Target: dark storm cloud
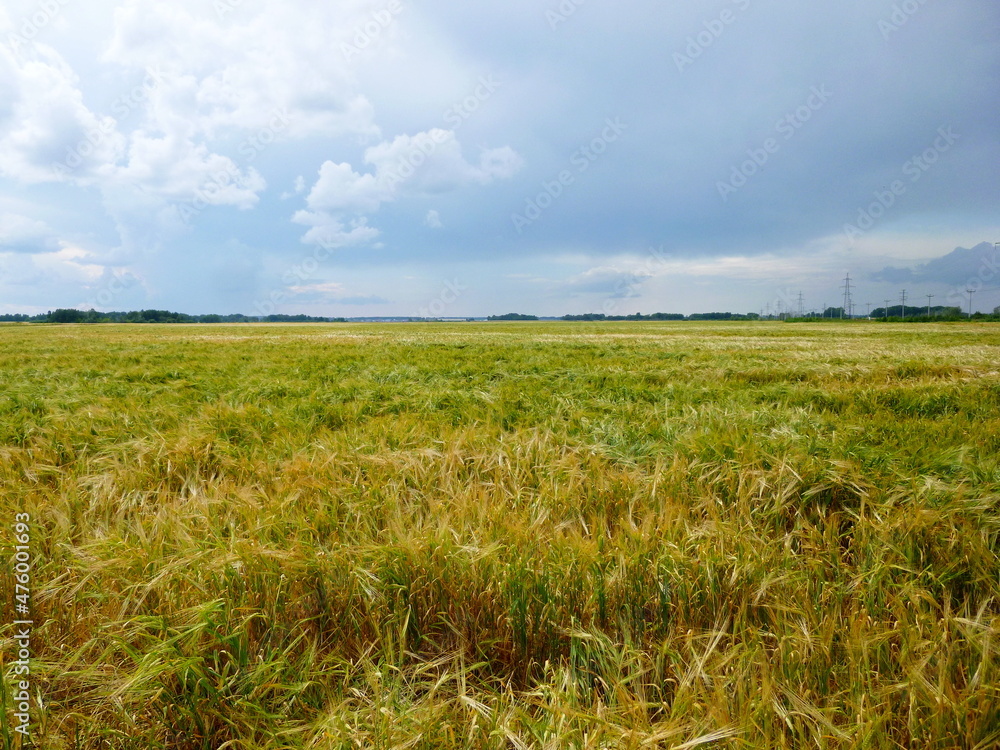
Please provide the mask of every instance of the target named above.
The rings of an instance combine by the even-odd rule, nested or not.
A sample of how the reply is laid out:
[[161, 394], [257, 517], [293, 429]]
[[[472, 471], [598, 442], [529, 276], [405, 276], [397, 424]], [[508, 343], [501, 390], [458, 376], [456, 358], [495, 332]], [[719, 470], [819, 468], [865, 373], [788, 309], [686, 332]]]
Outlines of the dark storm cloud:
[[887, 267], [871, 275], [872, 280], [896, 283], [908, 282], [958, 285], [969, 284], [971, 279], [980, 279], [985, 287], [992, 288], [1000, 286], [1000, 247], [985, 242], [972, 248], [958, 248], [944, 256], [911, 268], [903, 267]]

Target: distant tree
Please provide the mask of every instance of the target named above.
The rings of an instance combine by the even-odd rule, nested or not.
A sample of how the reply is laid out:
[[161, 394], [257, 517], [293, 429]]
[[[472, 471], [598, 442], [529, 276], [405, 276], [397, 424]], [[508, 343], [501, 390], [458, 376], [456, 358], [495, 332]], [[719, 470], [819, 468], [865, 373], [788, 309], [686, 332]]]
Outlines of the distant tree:
[[588, 322], [608, 319], [604, 314], [599, 314], [589, 313], [591, 314], [571, 315], [564, 315], [561, 319], [565, 321]]
[[685, 315], [678, 313], [664, 313], [659, 312], [646, 316], [647, 319], [660, 321], [681, 320], [685, 320]]
[[492, 316], [488, 316], [487, 321], [538, 321], [538, 316], [515, 313], [509, 313], [504, 315]]
[[236, 323], [265, 321], [270, 322], [348, 322], [346, 318], [313, 317], [305, 315], [274, 315], [263, 318], [239, 314], [221, 315], [217, 314], [193, 315], [165, 310], [113, 311], [101, 312], [91, 309], [85, 312], [73, 309], [60, 309], [33, 316], [14, 314], [0, 315], [0, 322], [109, 323], [193, 323], [197, 322], [216, 323]]
[[739, 320], [746, 319], [746, 316], [729, 312], [711, 312], [707, 313], [696, 313], [688, 316], [688, 320], [696, 321], [711, 320]]
[[82, 311], [74, 309], [57, 309], [48, 315], [49, 321], [55, 323], [78, 323], [84, 321], [85, 315]]

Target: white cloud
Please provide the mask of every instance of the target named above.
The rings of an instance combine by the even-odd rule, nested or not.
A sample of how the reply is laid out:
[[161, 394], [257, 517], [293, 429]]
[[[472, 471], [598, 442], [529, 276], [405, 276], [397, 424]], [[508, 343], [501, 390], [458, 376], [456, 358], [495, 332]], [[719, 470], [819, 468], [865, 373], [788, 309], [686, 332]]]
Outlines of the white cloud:
[[350, 305], [361, 305], [384, 304], [388, 301], [383, 298], [375, 295], [352, 294], [344, 284], [330, 281], [323, 281], [291, 286], [286, 289], [286, 293], [292, 298], [294, 303], [320, 302], [325, 303], [334, 303]]
[[[276, 141], [315, 135], [369, 138], [378, 134], [370, 102], [360, 93], [350, 64], [336, 50], [338, 41], [368, 19], [379, 4], [371, 0], [348, 0], [329, 7], [294, 0], [280, 5], [228, 4], [232, 11], [221, 13], [214, 5], [192, 0], [125, 0], [114, 9], [114, 35], [101, 61], [111, 73], [128, 76], [144, 71], [144, 81], [117, 97], [103, 116], [86, 107], [79, 77], [63, 57], [45, 45], [19, 39], [16, 48], [0, 43], [0, 173], [21, 183], [62, 182], [99, 188], [107, 211], [117, 225], [123, 246], [150, 249], [161, 246], [163, 235], [178, 228], [177, 211], [189, 215], [207, 206], [230, 205], [245, 209], [255, 207], [267, 182], [251, 163]], [[326, 219], [314, 224], [349, 245], [376, 231], [359, 225], [342, 231]], [[134, 128], [123, 132], [126, 120], [135, 120]], [[225, 143], [230, 155], [220, 154], [220, 143]], [[305, 181], [297, 181], [296, 190], [305, 191]]]
[[94, 262], [91, 253], [80, 247], [67, 243], [60, 243], [60, 249], [53, 252], [37, 254], [33, 258], [35, 267], [48, 277], [66, 281], [72, 281], [84, 284], [92, 283], [100, 278], [105, 270], [104, 266]]
[[230, 205], [245, 209], [253, 207], [257, 203], [258, 194], [266, 188], [266, 180], [252, 167], [240, 169], [230, 157], [210, 152], [206, 146], [177, 136], [154, 137], [138, 130], [132, 136], [128, 157], [128, 165], [117, 173], [117, 182], [140, 186], [146, 192], [174, 201], [201, 201], [208, 205]]
[[293, 221], [315, 226], [336, 225], [339, 221], [338, 216], [349, 214], [359, 215], [375, 213], [383, 203], [391, 202], [408, 195], [422, 195], [443, 193], [473, 184], [485, 185], [496, 179], [508, 178], [520, 168], [523, 162], [519, 155], [507, 146], [481, 151], [478, 165], [466, 161], [454, 132], [449, 130], [432, 129], [412, 136], [402, 135], [368, 148], [364, 154], [364, 162], [374, 168], [372, 172], [358, 173], [347, 163], [325, 162], [306, 200], [309, 211], [299, 211]]
[[321, 4], [291, 1], [279, 4], [241, 4], [226, 13], [218, 13], [212, 4], [187, 0], [130, 0], [115, 12], [115, 35], [104, 59], [125, 66], [139, 67], [158, 66], [165, 70], [170, 83], [156, 93], [149, 115], [153, 121], [167, 132], [190, 131], [211, 138], [229, 129], [252, 130], [266, 128], [275, 111], [288, 112], [287, 137], [321, 134], [328, 137], [346, 134], [377, 135], [371, 103], [359, 93], [350, 65], [337, 50], [339, 41], [368, 16], [377, 3], [356, 1]]
[[346, 291], [344, 285], [336, 282], [321, 282], [309, 284], [288, 286], [288, 292], [295, 295], [308, 294], [342, 295]]
[[125, 142], [113, 118], [98, 116], [84, 105], [78, 77], [60, 55], [44, 45], [26, 45], [17, 54], [7, 45], [0, 45], [0, 114], [0, 172], [20, 182], [35, 183], [69, 180], [82, 185], [89, 185], [113, 172], [115, 163], [123, 151]]
[[[231, 158], [213, 152], [207, 145], [182, 132], [135, 130], [126, 135], [119, 132], [119, 119], [95, 114], [84, 103], [79, 78], [57, 52], [41, 44], [21, 44], [19, 52], [0, 44], [0, 87], [12, 91], [7, 108], [0, 111], [0, 172], [20, 183], [67, 182], [82, 187], [98, 186], [104, 198], [105, 207], [117, 223], [123, 244], [150, 247], [160, 244], [149, 236], [177, 226], [173, 204], [186, 202], [197, 206], [230, 205], [246, 209], [254, 206], [267, 183], [253, 167], [240, 168]], [[161, 75], [154, 70], [143, 83], [113, 102], [112, 109], [123, 119], [135, 108], [150, 106], [166, 85]]]
[[639, 289], [644, 282], [653, 277], [653, 273], [644, 269], [631, 270], [607, 266], [598, 266], [571, 277], [559, 285], [559, 291], [571, 295], [599, 293], [613, 299], [641, 297]]
[[414, 135], [399, 135], [392, 142], [385, 141], [364, 151], [364, 162], [375, 169], [370, 173], [358, 173], [347, 163], [325, 162], [321, 167], [318, 178], [307, 198], [308, 207], [315, 211], [373, 213], [385, 202], [396, 200], [401, 194], [432, 194], [445, 192], [476, 183], [485, 185], [494, 180], [510, 177], [522, 164], [520, 157], [508, 147], [483, 150], [478, 165], [466, 161], [453, 131], [433, 129]]
[[438, 229], [443, 227], [438, 210], [429, 210], [424, 221], [425, 225], [434, 229]]
[[51, 248], [55, 246], [54, 232], [43, 222], [15, 213], [0, 213], [0, 250], [6, 251], [12, 249], [17, 250], [21, 249], [31, 251], [43, 248]]
[[338, 164], [328, 161], [321, 166], [318, 179], [307, 197], [307, 205], [315, 211], [337, 212], [339, 211], [364, 214], [375, 213], [383, 200], [391, 200], [392, 190], [379, 175], [355, 173], [350, 165], [345, 163]]
[[481, 151], [478, 165], [468, 162], [464, 157], [454, 131], [435, 128], [412, 136], [400, 135], [390, 142], [385, 141], [368, 149], [364, 157], [365, 162], [375, 167], [376, 182], [395, 193], [404, 188], [407, 192], [431, 194], [445, 192], [474, 183], [487, 184], [496, 179], [510, 178], [524, 163], [517, 153], [508, 146]]
[[302, 238], [302, 242], [314, 244], [333, 249], [371, 243], [379, 237], [379, 231], [375, 228], [367, 225], [367, 220], [363, 218], [350, 220], [346, 227], [342, 219], [322, 212], [299, 211], [293, 217], [293, 222], [311, 227]]

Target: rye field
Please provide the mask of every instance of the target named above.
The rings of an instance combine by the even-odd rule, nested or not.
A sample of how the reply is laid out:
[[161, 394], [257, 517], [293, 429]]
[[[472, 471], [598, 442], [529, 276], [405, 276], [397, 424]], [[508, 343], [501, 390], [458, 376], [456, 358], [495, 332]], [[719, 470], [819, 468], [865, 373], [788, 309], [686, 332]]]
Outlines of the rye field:
[[[4, 748], [239, 750], [670, 748], [996, 748], [1000, 741], [1000, 327], [988, 324], [857, 324], [523, 323], [175, 326], [0, 326], [0, 503], [5, 561], [0, 584]], [[32, 736], [14, 731], [16, 580], [12, 560], [17, 514], [30, 516]]]

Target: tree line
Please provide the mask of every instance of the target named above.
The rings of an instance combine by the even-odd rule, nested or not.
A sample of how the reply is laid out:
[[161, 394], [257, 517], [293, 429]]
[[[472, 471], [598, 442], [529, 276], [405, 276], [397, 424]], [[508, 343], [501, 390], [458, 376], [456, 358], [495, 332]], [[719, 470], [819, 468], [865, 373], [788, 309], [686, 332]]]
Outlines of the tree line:
[[346, 322], [347, 318], [321, 317], [302, 315], [286, 315], [248, 316], [240, 314], [221, 315], [217, 314], [194, 315], [155, 309], [124, 312], [99, 312], [92, 309], [87, 311], [75, 309], [57, 309], [39, 315], [9, 314], [0, 315], [0, 322], [61, 323], [226, 323], [261, 322], [287, 323], [296, 322]]
[[[751, 321], [760, 320], [811, 321], [856, 319], [867, 319], [889, 321], [926, 322], [967, 320], [970, 316], [957, 307], [935, 306], [930, 308], [930, 315], [927, 306], [897, 306], [874, 308], [869, 315], [847, 315], [843, 308], [834, 307], [796, 317], [788, 313], [762, 316], [756, 313], [709, 312], [686, 315], [678, 313], [664, 313], [617, 315], [594, 313], [560, 316], [559, 320], [574, 322], [620, 321]], [[36, 315], [16, 314], [0, 314], [0, 322], [33, 323], [224, 323], [340, 323], [349, 322], [348, 318], [276, 314], [261, 316], [207, 314], [195, 315], [156, 309], [122, 312], [99, 312], [94, 310], [60, 309]], [[487, 316], [487, 321], [538, 321], [539, 316], [517, 313]], [[1000, 306], [991, 313], [974, 312], [970, 319], [984, 321], [1000, 321]], [[410, 318], [412, 322], [430, 321], [430, 318]]]

